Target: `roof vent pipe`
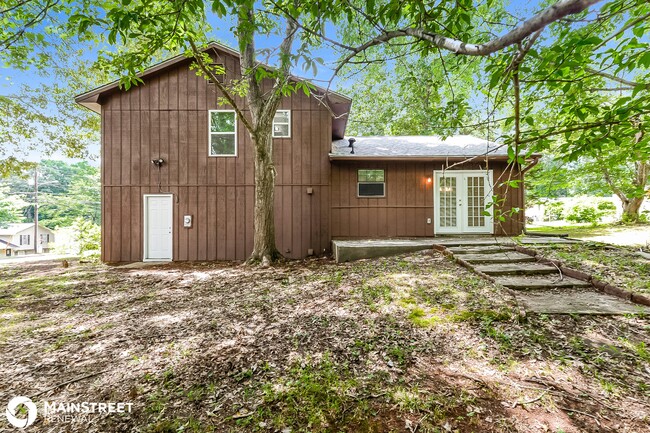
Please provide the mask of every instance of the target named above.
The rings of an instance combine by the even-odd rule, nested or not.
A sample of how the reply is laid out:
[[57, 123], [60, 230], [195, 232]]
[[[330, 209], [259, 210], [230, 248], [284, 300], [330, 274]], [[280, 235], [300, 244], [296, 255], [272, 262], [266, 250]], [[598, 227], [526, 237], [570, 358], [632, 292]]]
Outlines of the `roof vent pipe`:
[[356, 153], [354, 151], [354, 142], [357, 141], [353, 138], [349, 138], [348, 141], [349, 141], [349, 145], [348, 147], [352, 148], [350, 153], [352, 154]]

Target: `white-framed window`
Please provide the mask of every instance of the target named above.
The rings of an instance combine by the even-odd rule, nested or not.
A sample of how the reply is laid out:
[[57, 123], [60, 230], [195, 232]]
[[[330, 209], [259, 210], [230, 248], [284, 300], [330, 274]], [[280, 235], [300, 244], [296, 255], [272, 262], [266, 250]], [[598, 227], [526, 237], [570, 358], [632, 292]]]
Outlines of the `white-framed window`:
[[237, 118], [234, 110], [209, 110], [209, 156], [237, 156]]
[[50, 241], [50, 235], [48, 234], [40, 234], [40, 242], [43, 243], [49, 243]]
[[291, 110], [277, 110], [273, 120], [273, 138], [291, 138]]
[[20, 245], [29, 245], [30, 243], [30, 235], [20, 235]]
[[358, 197], [373, 197], [378, 198], [385, 197], [385, 174], [383, 169], [360, 169], [358, 172]]

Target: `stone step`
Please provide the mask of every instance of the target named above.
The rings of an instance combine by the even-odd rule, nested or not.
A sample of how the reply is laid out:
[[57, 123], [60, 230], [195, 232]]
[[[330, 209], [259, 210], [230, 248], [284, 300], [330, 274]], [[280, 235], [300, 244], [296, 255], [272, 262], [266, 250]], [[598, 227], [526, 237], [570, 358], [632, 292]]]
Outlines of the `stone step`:
[[569, 239], [557, 237], [525, 237], [520, 239], [520, 243], [528, 245], [553, 244], [574, 244], [580, 242], [580, 241], [573, 239]]
[[534, 257], [521, 253], [513, 251], [505, 252], [489, 254], [463, 254], [458, 256], [469, 263], [474, 264], [501, 263], [515, 263], [532, 262], [536, 260]]
[[518, 275], [533, 275], [556, 274], [559, 276], [559, 271], [555, 267], [538, 263], [526, 262], [520, 263], [505, 263], [483, 264], [473, 266], [474, 270], [493, 276]]
[[547, 289], [570, 288], [583, 288], [592, 287], [590, 283], [566, 276], [560, 279], [559, 275], [548, 275], [544, 276], [499, 276], [494, 278], [497, 283], [514, 290], [540, 290]]
[[507, 246], [491, 245], [489, 246], [472, 246], [452, 247], [448, 248], [454, 255], [467, 254], [487, 254], [503, 252], [508, 251], [513, 251], [516, 249], [512, 246]]
[[483, 246], [500, 245], [513, 246], [517, 244], [509, 238], [500, 237], [496, 238], [492, 237], [487, 238], [484, 237], [480, 238], [436, 238], [433, 243], [439, 245], [450, 247], [456, 247], [463, 246], [467, 247], [476, 246]]
[[515, 295], [518, 301], [523, 304], [526, 310], [530, 312], [549, 314], [588, 314], [592, 315], [596, 314], [605, 315], [650, 313], [650, 308], [636, 305], [613, 296], [598, 292], [580, 290], [564, 289], [563, 290], [553, 291], [546, 290], [542, 291], [520, 291]]

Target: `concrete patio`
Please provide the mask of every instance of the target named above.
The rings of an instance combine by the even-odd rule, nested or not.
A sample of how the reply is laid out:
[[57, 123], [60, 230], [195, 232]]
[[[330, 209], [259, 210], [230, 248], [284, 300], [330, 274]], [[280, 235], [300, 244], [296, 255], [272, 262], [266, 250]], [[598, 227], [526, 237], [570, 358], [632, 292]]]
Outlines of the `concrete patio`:
[[332, 240], [335, 259], [338, 263], [432, 249], [444, 250], [465, 266], [511, 291], [520, 305], [530, 312], [549, 314], [624, 314], [648, 312], [650, 309], [599, 291], [590, 282], [564, 275], [557, 266], [539, 261], [535, 257], [517, 250], [517, 246], [537, 246], [579, 243], [579, 240], [554, 237], [526, 236], [515, 239], [508, 237], [479, 236], [447, 237], [404, 239]]
[[[476, 253], [488, 252], [496, 246], [513, 246], [517, 244], [511, 237], [480, 236], [466, 236], [464, 237], [436, 237], [418, 238], [372, 239], [332, 240], [334, 259], [339, 263], [352, 261], [361, 259], [381, 257], [431, 249], [435, 244], [447, 247], [459, 247], [475, 249]], [[520, 238], [519, 242], [525, 245], [536, 244], [567, 243], [572, 243], [577, 241], [556, 237], [547, 237], [531, 236]], [[488, 251], [480, 249], [484, 246]]]

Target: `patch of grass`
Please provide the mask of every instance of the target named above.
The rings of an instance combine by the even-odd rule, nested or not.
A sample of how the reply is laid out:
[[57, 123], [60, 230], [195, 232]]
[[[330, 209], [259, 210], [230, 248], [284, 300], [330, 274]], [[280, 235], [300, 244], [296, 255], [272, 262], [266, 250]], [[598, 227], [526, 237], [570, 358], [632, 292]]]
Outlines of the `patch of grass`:
[[285, 376], [275, 381], [263, 384], [261, 388], [263, 403], [255, 412], [253, 416], [239, 420], [238, 424], [248, 427], [252, 430], [259, 428], [260, 423], [272, 429], [282, 430], [288, 428], [298, 431], [336, 431], [351, 423], [369, 416], [370, 407], [365, 399], [356, 397], [362, 384], [358, 380], [348, 369], [345, 364], [336, 364], [327, 353], [320, 361], [307, 360], [293, 365]]
[[80, 300], [79, 298], [72, 298], [74, 299], [70, 299], [65, 302], [65, 306], [68, 308], [73, 308], [79, 304]]
[[650, 294], [650, 261], [638, 255], [635, 248], [622, 246], [614, 247], [609, 245], [591, 242], [585, 242], [578, 244], [561, 244], [551, 245], [537, 249], [544, 257], [560, 260], [570, 267], [584, 271], [595, 276], [599, 279], [616, 286], [638, 292]]
[[196, 433], [211, 432], [216, 431], [214, 426], [203, 423], [194, 417], [190, 416], [189, 418], [185, 419], [162, 420], [148, 425], [144, 431], [146, 433], [186, 433], [184, 432]]
[[57, 339], [55, 343], [51, 345], [49, 350], [53, 350], [52, 351], [60, 349], [68, 343], [74, 339], [74, 335], [63, 335]]
[[390, 303], [393, 299], [392, 295], [393, 287], [385, 283], [378, 283], [374, 284], [370, 283], [366, 283], [361, 286], [359, 290], [362, 298], [365, 303], [371, 306], [373, 306], [379, 303]]
[[466, 310], [455, 313], [452, 317], [452, 321], [463, 322], [481, 322], [486, 324], [490, 324], [494, 322], [510, 321], [513, 317], [513, 313], [508, 309], [504, 309], [499, 311], [493, 310]]

